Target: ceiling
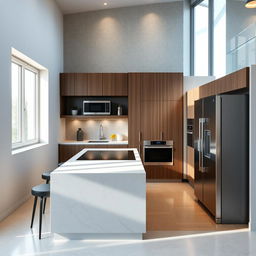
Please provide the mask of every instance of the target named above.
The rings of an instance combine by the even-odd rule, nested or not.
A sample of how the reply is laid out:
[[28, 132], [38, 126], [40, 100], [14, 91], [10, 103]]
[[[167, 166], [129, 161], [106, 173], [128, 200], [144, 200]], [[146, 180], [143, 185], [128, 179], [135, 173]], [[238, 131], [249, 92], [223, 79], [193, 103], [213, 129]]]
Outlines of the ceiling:
[[[57, 3], [61, 9], [64, 14], [68, 14], [82, 12], [97, 10], [106, 9], [110, 9], [115, 8], [132, 6], [159, 3], [163, 3], [174, 2], [178, 0], [124, 0], [56, 0]], [[109, 5], [105, 6], [104, 5], [105, 1]]]

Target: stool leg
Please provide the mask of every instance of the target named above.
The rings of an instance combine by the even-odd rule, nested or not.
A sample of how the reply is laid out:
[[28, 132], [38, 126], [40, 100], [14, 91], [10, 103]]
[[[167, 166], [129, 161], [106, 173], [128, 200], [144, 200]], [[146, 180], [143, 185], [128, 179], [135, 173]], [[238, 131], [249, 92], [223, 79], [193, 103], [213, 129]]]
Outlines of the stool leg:
[[[45, 210], [47, 198], [45, 196], [44, 203], [43, 214], [45, 214]], [[49, 180], [46, 180], [46, 184], [49, 184]]]
[[45, 210], [47, 198], [45, 196], [44, 201], [43, 214], [45, 214]]
[[41, 239], [41, 234], [42, 220], [43, 206], [43, 197], [39, 198], [41, 199], [40, 202], [40, 213], [39, 228], [39, 239]]
[[33, 226], [34, 217], [36, 209], [37, 201], [37, 196], [35, 196], [34, 201], [33, 209], [32, 214], [31, 224], [30, 228], [34, 227]]

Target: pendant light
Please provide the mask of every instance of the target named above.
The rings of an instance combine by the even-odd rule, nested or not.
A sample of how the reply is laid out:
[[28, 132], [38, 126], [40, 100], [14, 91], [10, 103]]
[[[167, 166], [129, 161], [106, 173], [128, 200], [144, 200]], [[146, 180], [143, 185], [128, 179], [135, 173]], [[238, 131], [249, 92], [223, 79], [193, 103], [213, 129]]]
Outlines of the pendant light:
[[256, 8], [256, 0], [247, 0], [245, 6], [247, 8]]

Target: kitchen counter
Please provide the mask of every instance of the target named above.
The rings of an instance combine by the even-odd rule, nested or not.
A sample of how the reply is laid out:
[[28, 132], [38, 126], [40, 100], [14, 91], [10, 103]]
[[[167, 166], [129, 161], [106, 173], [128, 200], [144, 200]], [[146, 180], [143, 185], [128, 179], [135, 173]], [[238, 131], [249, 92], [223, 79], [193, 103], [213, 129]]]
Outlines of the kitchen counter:
[[65, 141], [61, 141], [60, 140], [59, 145], [128, 145], [128, 141], [113, 141], [109, 140], [109, 141], [105, 143], [99, 142], [89, 142], [89, 140], [80, 141], [70, 140], [63, 140]]
[[[105, 149], [84, 149], [51, 173], [51, 231], [71, 239], [142, 239], [142, 234], [146, 232], [146, 174], [137, 149], [118, 148], [112, 149], [109, 148]], [[124, 151], [133, 151], [136, 160], [77, 160], [87, 152], [93, 155], [93, 151], [100, 152], [104, 155], [104, 151], [110, 156], [113, 152], [115, 156], [124, 155]]]

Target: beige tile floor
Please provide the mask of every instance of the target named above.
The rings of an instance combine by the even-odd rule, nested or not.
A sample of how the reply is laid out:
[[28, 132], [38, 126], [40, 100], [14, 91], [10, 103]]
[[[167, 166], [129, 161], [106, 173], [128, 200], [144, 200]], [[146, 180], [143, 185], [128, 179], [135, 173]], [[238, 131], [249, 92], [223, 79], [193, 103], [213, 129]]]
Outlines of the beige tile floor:
[[[75, 256], [85, 255], [92, 256], [127, 256], [147, 256], [155, 255], [168, 256], [166, 255], [193, 256], [229, 256], [256, 255], [256, 235], [246, 229], [240, 229], [232, 231], [215, 232], [219, 229], [213, 222], [195, 202], [193, 196], [193, 192], [188, 184], [160, 183], [162, 184], [153, 183], [147, 185], [148, 222], [147, 223], [148, 230], [144, 241], [81, 241], [77, 240], [69, 241], [55, 240], [53, 236], [50, 232], [50, 224], [49, 203], [47, 206], [46, 213], [43, 219], [43, 240], [38, 240], [38, 211], [36, 216], [33, 230], [29, 229], [33, 199], [28, 201], [7, 218], [0, 223], [0, 256], [20, 256], [43, 255], [64, 256], [68, 255]], [[174, 213], [169, 213], [173, 208], [181, 208], [185, 205], [192, 210], [188, 211], [191, 216], [179, 215], [178, 211]], [[197, 216], [203, 216], [201, 224], [193, 229], [191, 223], [202, 218]], [[174, 219], [167, 217], [172, 215], [180, 221], [178, 222]], [[200, 212], [198, 213], [193, 213], [193, 208]], [[177, 188], [181, 193], [176, 194]], [[174, 191], [175, 196], [170, 192]], [[164, 199], [162, 193], [166, 195]], [[171, 226], [174, 230], [170, 230]]]
[[193, 189], [188, 183], [147, 183], [147, 231], [212, 231], [229, 230], [243, 228], [247, 228], [247, 225], [217, 225], [204, 209], [197, 203]]

